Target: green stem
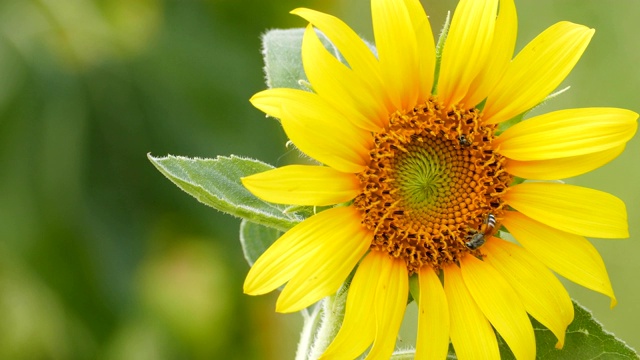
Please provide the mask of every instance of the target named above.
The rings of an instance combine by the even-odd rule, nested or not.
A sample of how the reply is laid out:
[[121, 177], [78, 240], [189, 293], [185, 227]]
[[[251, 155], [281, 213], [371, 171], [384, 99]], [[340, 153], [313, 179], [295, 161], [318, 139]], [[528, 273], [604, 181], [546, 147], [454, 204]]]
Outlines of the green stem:
[[304, 323], [296, 355], [295, 360], [314, 360], [319, 358], [336, 336], [340, 328], [344, 315], [347, 295], [351, 277], [350, 277], [336, 294], [325, 298], [309, 312], [309, 309], [302, 310], [302, 315], [304, 319]]
[[413, 350], [406, 350], [404, 351], [397, 351], [391, 356], [390, 360], [410, 360], [414, 359], [415, 355], [415, 351]]
[[304, 319], [304, 323], [297, 349], [295, 360], [307, 360], [314, 338], [317, 327], [321, 318], [322, 306], [316, 305], [311, 312], [309, 309], [303, 309], [301, 313]]
[[322, 320], [317, 332], [313, 346], [309, 353], [309, 359], [312, 360], [319, 358], [336, 336], [341, 326], [344, 315], [347, 296], [350, 283], [350, 279], [348, 279], [335, 295], [325, 298], [322, 303]]

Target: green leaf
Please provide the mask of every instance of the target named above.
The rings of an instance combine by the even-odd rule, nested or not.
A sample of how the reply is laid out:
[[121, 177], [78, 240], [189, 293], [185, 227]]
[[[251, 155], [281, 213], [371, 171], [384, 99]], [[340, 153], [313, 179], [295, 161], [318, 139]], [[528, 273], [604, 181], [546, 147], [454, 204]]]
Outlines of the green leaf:
[[240, 226], [240, 240], [245, 258], [251, 267], [255, 262], [266, 250], [274, 242], [282, 235], [282, 232], [276, 229], [253, 223], [245, 219], [243, 219]]
[[[304, 28], [297, 28], [295, 29], [279, 30], [279, 29], [267, 31], [262, 37], [263, 55], [265, 66], [266, 83], [269, 88], [290, 88], [306, 90], [310, 90], [308, 80], [305, 74], [302, 62], [301, 51], [302, 41], [305, 30]], [[342, 62], [342, 58], [336, 48], [321, 32], [317, 31], [318, 36], [328, 50]]]
[[[550, 331], [534, 319], [532, 321], [536, 338], [537, 359], [552, 360], [573, 360], [577, 359], [584, 360], [594, 359], [603, 360], [618, 360], [639, 359], [638, 354], [621, 340], [603, 329], [601, 324], [594, 319], [590, 311], [573, 301], [575, 314], [574, 320], [568, 327], [564, 346], [562, 350], [555, 349], [556, 338]], [[516, 359], [504, 341], [498, 337], [502, 360]]]
[[[301, 54], [302, 41], [305, 31], [304, 27], [284, 30], [279, 29], [267, 31], [262, 37], [262, 50], [265, 67], [266, 83], [269, 88], [289, 88], [307, 90], [311, 90], [308, 80], [304, 71]], [[316, 30], [317, 35], [327, 50], [335, 56], [340, 61], [346, 65], [348, 65], [346, 61], [332, 42], [320, 31]], [[364, 42], [376, 57], [377, 55], [377, 49], [373, 44], [363, 39]]]
[[158, 158], [148, 155], [149, 160], [153, 163], [156, 168], [179, 187], [203, 203], [221, 211], [250, 221], [255, 223], [285, 231], [302, 221], [303, 217], [296, 212], [286, 211], [286, 206], [269, 203], [261, 200], [249, 192], [240, 182], [240, 178], [268, 170], [274, 167], [256, 160], [234, 156], [211, 159], [192, 158], [171, 156]]

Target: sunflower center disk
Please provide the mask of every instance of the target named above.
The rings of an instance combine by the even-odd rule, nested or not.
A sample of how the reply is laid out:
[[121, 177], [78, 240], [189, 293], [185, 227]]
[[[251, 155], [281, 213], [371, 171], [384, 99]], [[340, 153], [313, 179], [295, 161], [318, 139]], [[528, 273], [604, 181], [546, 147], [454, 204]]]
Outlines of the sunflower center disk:
[[477, 109], [462, 110], [455, 108], [445, 111], [434, 97], [407, 113], [394, 113], [385, 129], [375, 134], [370, 165], [359, 175], [364, 191], [355, 198], [354, 204], [362, 213], [362, 224], [375, 234], [370, 248], [387, 252], [392, 256], [404, 259], [411, 274], [424, 266], [430, 266], [437, 270], [450, 263], [459, 261], [463, 255], [471, 252], [481, 257], [480, 249], [474, 249], [466, 244], [474, 235], [488, 233], [486, 222], [491, 214], [499, 223], [505, 205], [501, 198], [513, 177], [504, 170], [504, 158], [492, 150], [495, 125], [481, 125]]

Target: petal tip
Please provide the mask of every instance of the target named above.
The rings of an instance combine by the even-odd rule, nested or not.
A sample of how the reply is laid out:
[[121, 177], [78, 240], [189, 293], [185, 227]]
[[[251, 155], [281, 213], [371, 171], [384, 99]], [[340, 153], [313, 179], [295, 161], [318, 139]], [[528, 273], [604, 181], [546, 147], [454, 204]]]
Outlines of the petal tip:
[[259, 295], [256, 293], [256, 289], [255, 285], [248, 281], [250, 279], [248, 278], [247, 278], [244, 283], [243, 286], [243, 293], [249, 295]]
[[265, 289], [261, 283], [260, 279], [256, 278], [256, 273], [252, 271], [255, 267], [252, 267], [246, 277], [243, 286], [243, 293], [253, 296], [262, 295], [270, 291], [270, 289]]
[[589, 43], [593, 37], [595, 33], [596, 30], [594, 28], [590, 28], [583, 25], [580, 26], [584, 28], [580, 30], [584, 31], [583, 32], [584, 40], [586, 43]]
[[309, 9], [303, 7], [299, 7], [294, 9], [289, 12], [291, 14], [299, 16], [302, 16], [303, 13], [309, 10]]
[[268, 90], [264, 90], [257, 93], [256, 93], [249, 98], [249, 102], [255, 107], [259, 109], [264, 101], [265, 95]]
[[300, 302], [297, 302], [285, 301], [289, 299], [284, 298], [281, 294], [277, 299], [275, 311], [281, 313], [291, 313], [296, 312], [302, 310], [303, 306], [300, 305]]

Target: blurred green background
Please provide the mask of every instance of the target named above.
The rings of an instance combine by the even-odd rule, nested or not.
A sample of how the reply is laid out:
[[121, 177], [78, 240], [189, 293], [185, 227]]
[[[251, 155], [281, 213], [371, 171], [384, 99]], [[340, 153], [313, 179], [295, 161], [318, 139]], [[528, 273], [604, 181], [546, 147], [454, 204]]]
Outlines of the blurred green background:
[[[339, 15], [371, 41], [369, 1], [284, 0], [280, 1], [240, 0], [0, 0], [0, 291], [0, 359], [282, 359], [293, 358], [300, 324], [299, 314], [274, 314], [275, 294], [252, 298], [242, 294], [242, 283], [247, 270], [238, 241], [239, 221], [202, 205], [170, 183], [146, 160], [146, 153], [209, 157], [231, 154], [250, 156], [278, 166], [286, 162], [286, 139], [277, 122], [267, 119], [247, 102], [250, 95], [264, 88], [259, 36], [266, 29], [305, 26], [303, 21], [287, 13], [299, 5]], [[587, 52], [566, 82], [573, 89], [539, 109], [545, 111], [570, 107], [613, 106], [640, 111], [638, 88], [640, 80], [639, 2], [609, 0], [517, 1], [520, 25], [518, 49], [552, 23], [565, 19], [598, 29]], [[620, 305], [609, 311], [606, 297], [569, 284], [571, 295], [594, 311], [605, 327], [639, 349], [640, 298], [638, 253], [640, 249], [640, 139], [634, 138], [623, 155], [605, 167], [569, 182], [610, 192], [627, 202], [631, 235], [629, 240], [594, 240], [607, 265]], [[423, 1], [437, 32], [455, 1]], [[403, 342], [415, 337], [410, 320], [403, 332]]]

